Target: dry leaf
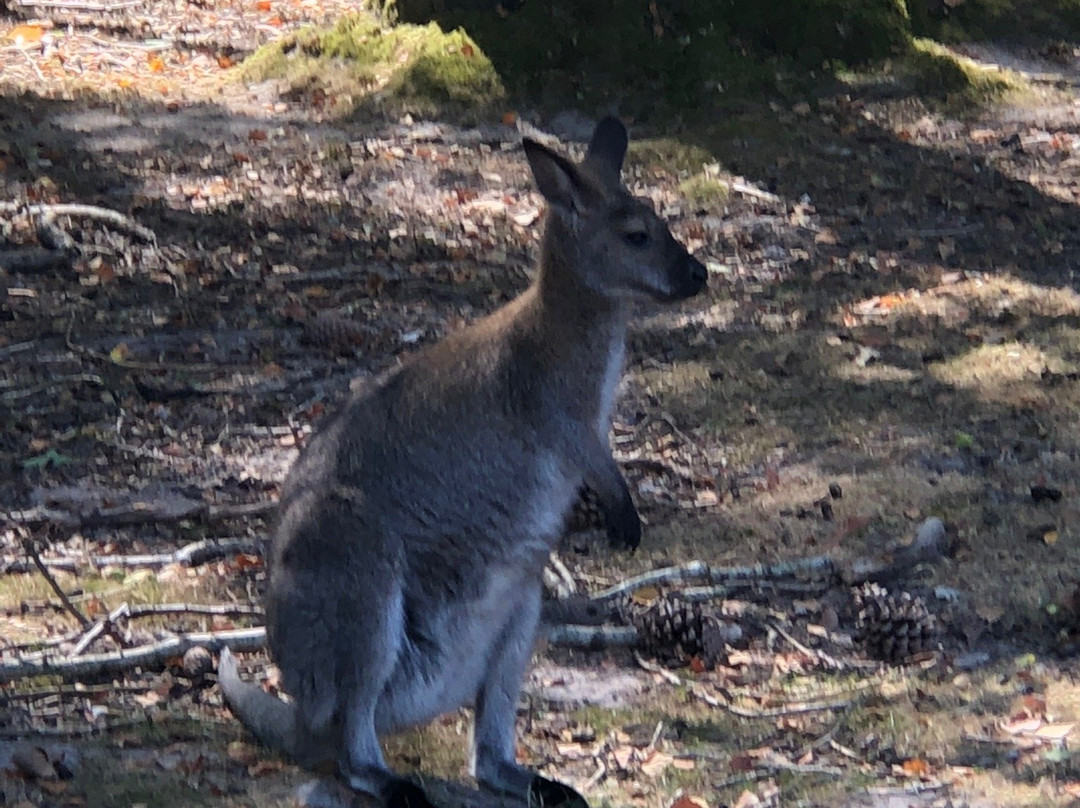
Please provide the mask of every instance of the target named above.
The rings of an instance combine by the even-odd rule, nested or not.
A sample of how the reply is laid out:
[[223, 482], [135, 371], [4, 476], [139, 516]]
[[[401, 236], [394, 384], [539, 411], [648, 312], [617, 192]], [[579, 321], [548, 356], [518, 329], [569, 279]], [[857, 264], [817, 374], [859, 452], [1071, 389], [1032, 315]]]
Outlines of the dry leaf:
[[755, 793], [749, 790], [744, 790], [731, 808], [754, 808], [761, 805], [761, 800]]
[[120, 342], [110, 351], [109, 356], [110, 360], [117, 364], [124, 362], [130, 355], [130, 350], [126, 343]]
[[1059, 723], [1047, 724], [1037, 729], [1034, 733], [1037, 737], [1052, 741], [1058, 742], [1062, 741], [1070, 734], [1076, 724], [1071, 722], [1069, 723]]
[[1036, 717], [1032, 717], [1026, 714], [1021, 715], [1010, 719], [1001, 723], [1000, 728], [1009, 735], [1030, 734], [1036, 732], [1043, 724], [1042, 720]]
[[612, 753], [616, 763], [620, 769], [626, 770], [630, 767], [635, 755], [635, 751], [633, 747], [628, 745], [615, 748]]
[[160, 704], [163, 700], [162, 696], [156, 692], [152, 691], [140, 694], [137, 694], [133, 697], [135, 702], [144, 708], [148, 708]]
[[668, 808], [709, 808], [708, 804], [703, 798], [695, 796], [682, 795], [672, 802]]
[[44, 30], [41, 26], [29, 24], [15, 26], [7, 34], [7, 39], [11, 40], [18, 46], [22, 46], [34, 44], [40, 42], [44, 34]]
[[654, 749], [653, 751], [640, 766], [643, 773], [652, 778], [660, 776], [663, 772], [674, 760], [672, 756]]

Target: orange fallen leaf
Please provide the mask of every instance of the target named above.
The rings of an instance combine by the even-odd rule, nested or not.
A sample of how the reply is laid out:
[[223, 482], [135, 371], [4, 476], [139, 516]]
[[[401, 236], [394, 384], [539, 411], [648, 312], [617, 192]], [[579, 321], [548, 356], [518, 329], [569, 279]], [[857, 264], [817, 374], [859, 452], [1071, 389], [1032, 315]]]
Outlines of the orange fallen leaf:
[[151, 72], [156, 73], [164, 72], [165, 65], [164, 61], [160, 54], [153, 53], [148, 56], [148, 66]]
[[7, 38], [12, 41], [18, 46], [30, 45], [40, 42], [44, 33], [42, 26], [27, 24], [17, 26], [8, 32]]
[[226, 69], [231, 68], [234, 64], [233, 60], [229, 56], [225, 55], [217, 55], [217, 63], [220, 69]]
[[260, 11], [271, 11], [271, 4], [270, 0], [258, 0], [255, 4], [256, 9]]
[[930, 765], [925, 759], [919, 758], [913, 758], [902, 761], [901, 768], [905, 776], [921, 778], [927, 777], [930, 773]]
[[511, 111], [503, 114], [502, 118], [502, 122], [504, 125], [511, 126], [515, 125], [518, 117], [516, 112]]
[[251, 129], [248, 134], [249, 140], [253, 142], [262, 142], [267, 140], [267, 134], [265, 130], [257, 129]]

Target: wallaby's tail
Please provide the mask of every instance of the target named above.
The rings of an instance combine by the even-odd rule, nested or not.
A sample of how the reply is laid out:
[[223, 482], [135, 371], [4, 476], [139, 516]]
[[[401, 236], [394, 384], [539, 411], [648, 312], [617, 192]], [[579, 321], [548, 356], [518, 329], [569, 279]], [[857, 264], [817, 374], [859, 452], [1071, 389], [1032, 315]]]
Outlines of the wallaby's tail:
[[227, 703], [243, 724], [266, 746], [291, 758], [297, 758], [297, 734], [296, 730], [297, 712], [295, 705], [277, 698], [253, 683], [247, 682], [240, 678], [236, 659], [226, 647], [221, 650], [218, 668], [218, 682]]

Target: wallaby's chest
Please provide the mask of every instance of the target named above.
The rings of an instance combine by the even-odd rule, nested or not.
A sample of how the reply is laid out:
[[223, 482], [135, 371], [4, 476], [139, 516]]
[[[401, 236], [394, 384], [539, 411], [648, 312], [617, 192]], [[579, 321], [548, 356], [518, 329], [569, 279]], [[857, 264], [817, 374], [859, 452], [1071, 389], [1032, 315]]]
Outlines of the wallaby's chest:
[[502, 638], [510, 622], [525, 623], [519, 626], [531, 645], [536, 626], [539, 583], [534, 575], [513, 568], [500, 567], [482, 572], [483, 584], [471, 597], [455, 602], [431, 602], [422, 592], [405, 592], [405, 625], [395, 673], [388, 680], [385, 693], [378, 706], [376, 721], [380, 731], [423, 723], [472, 700], [487, 675]]

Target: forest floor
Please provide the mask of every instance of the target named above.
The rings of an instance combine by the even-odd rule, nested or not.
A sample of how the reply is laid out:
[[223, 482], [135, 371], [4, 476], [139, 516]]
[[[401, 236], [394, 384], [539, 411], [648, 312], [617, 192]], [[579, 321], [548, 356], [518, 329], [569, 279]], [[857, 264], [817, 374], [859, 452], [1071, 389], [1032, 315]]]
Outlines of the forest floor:
[[[673, 131], [634, 129], [626, 184], [651, 201], [710, 270], [709, 292], [670, 310], [643, 309], [635, 320], [612, 440], [647, 525], [637, 554], [612, 552], [594, 532], [568, 535], [559, 555], [578, 591], [592, 594], [644, 571], [698, 560], [717, 567], [825, 559], [805, 575], [773, 570], [732, 582], [714, 607], [730, 643], [663, 666], [621, 647], [580, 650], [552, 645], [537, 654], [520, 723], [521, 760], [576, 785], [595, 806], [1047, 806], [1080, 800], [1074, 721], [1080, 719], [1077, 642], [1080, 631], [1080, 295], [1073, 269], [1080, 265], [1080, 72], [1073, 52], [967, 47], [984, 70], [1018, 70], [1024, 90], [979, 108], [925, 102], [886, 72], [836, 83], [802, 102], [716, 107], [714, 120]], [[241, 84], [232, 66], [258, 44], [342, 10], [327, 2], [190, 3], [162, 1], [93, 12], [57, 9], [55, 29], [0, 15], [0, 610], [0, 803], [23, 806], [288, 806], [305, 775], [254, 746], [223, 704], [202, 656], [173, 654], [141, 667], [94, 661], [184, 632], [220, 632], [256, 626], [265, 570], [259, 553], [278, 485], [312, 427], [351, 385], [510, 299], [528, 284], [541, 206], [519, 147], [518, 109], [469, 126], [442, 120], [335, 118], [332, 97], [274, 82]], [[466, 781], [466, 710], [387, 743], [393, 766], [452, 781]], [[88, 668], [68, 679], [13, 673], [40, 649]], [[533, 122], [579, 150], [589, 119], [568, 111]], [[945, 542], [917, 559], [907, 547], [931, 516], [945, 521]], [[233, 539], [230, 552], [205, 561], [165, 555], [204, 539]], [[852, 589], [875, 577], [893, 596], [875, 595], [861, 633]], [[914, 654], [875, 661], [870, 634]], [[65, 608], [25, 547], [31, 545], [71, 604]], [[258, 676], [267, 660], [250, 656], [244, 670]]]

